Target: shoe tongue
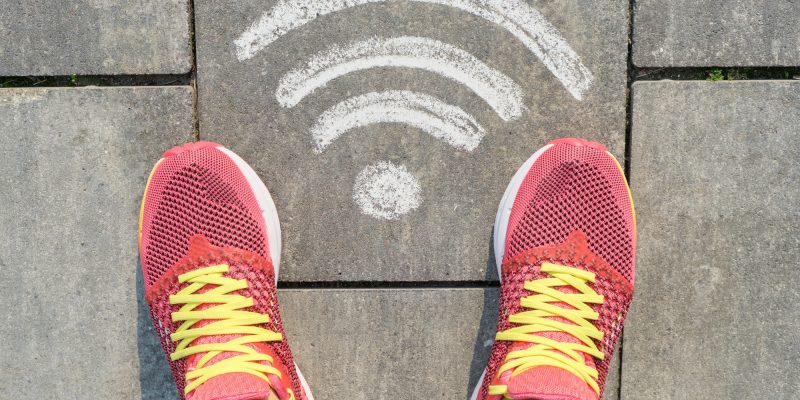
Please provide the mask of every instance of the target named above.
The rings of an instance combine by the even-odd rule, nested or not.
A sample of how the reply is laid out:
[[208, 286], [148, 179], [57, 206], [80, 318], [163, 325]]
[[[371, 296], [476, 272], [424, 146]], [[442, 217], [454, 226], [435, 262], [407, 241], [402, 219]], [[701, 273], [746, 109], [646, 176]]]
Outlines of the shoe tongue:
[[[187, 396], [185, 400], [268, 400], [288, 398], [287, 384], [276, 376], [268, 375], [269, 383], [263, 379], [248, 373], [240, 372], [232, 372], [213, 377], [196, 388]], [[246, 346], [255, 348], [258, 352], [270, 355], [275, 362], [274, 366], [285, 374], [286, 369], [274, 355], [268, 345], [261, 343], [251, 343]], [[197, 338], [196, 344], [226, 342], [237, 337], [237, 335], [221, 335]], [[241, 353], [223, 352], [209, 361], [205, 366], [210, 366], [227, 358], [239, 355]], [[190, 357], [187, 361], [190, 370], [194, 369], [201, 358], [206, 353], [201, 353]]]
[[[514, 400], [599, 400], [598, 396], [590, 386], [576, 375], [564, 369], [550, 366], [539, 366], [522, 371], [517, 375], [509, 378], [507, 386], [507, 396]], [[564, 343], [581, 343], [578, 339], [565, 332], [541, 332], [536, 335]], [[526, 349], [536, 344], [524, 342], [517, 342], [512, 347], [512, 351]], [[594, 361], [590, 356], [584, 355], [586, 365], [593, 368], [595, 367]], [[569, 293], [577, 293], [573, 287], [561, 287], [557, 290]], [[571, 324], [567, 319], [560, 317], [548, 317], [564, 323]], [[565, 308], [573, 308], [567, 304], [559, 302], [553, 304]], [[556, 350], [551, 350], [559, 353], [564, 354]]]
[[[229, 373], [214, 377], [196, 388], [190, 395], [185, 398], [188, 400], [268, 400], [273, 392], [269, 385], [262, 379], [247, 373]], [[272, 398], [279, 399], [276, 396]]]
[[507, 388], [507, 396], [514, 400], [598, 400], [597, 394], [582, 380], [573, 374], [563, 369], [549, 366], [541, 366], [526, 370], [510, 379]]
[[[273, 400], [289, 398], [289, 382], [274, 375], [268, 374], [269, 383], [263, 379], [248, 373], [240, 372], [232, 372], [213, 377], [196, 388], [187, 396], [185, 400]], [[268, 346], [262, 343], [252, 343], [247, 345], [253, 347], [261, 353], [270, 355], [275, 362], [271, 365], [278, 369], [285, 376], [287, 371]], [[211, 365], [222, 360], [239, 354], [240, 353], [223, 352], [211, 360], [207, 365]], [[195, 366], [204, 353], [189, 357], [188, 365]], [[217, 342], [226, 342], [227, 338]], [[230, 334], [229, 338], [236, 337]]]

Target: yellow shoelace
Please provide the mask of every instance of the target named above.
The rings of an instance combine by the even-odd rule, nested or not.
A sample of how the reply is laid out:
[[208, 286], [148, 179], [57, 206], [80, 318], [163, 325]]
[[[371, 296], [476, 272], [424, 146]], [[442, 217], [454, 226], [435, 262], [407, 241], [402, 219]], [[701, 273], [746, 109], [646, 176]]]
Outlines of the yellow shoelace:
[[[530, 368], [541, 366], [550, 366], [563, 369], [582, 379], [599, 395], [598, 374], [596, 369], [586, 365], [584, 353], [602, 360], [604, 355], [595, 344], [595, 340], [602, 341], [603, 333], [591, 322], [598, 319], [598, 313], [591, 308], [590, 304], [603, 304], [604, 298], [591, 288], [586, 282], [595, 283], [595, 274], [581, 269], [548, 263], [542, 263], [541, 272], [548, 273], [551, 277], [525, 282], [524, 288], [535, 294], [521, 299], [521, 306], [530, 309], [509, 316], [509, 321], [520, 325], [498, 333], [496, 340], [529, 342], [535, 344], [524, 350], [513, 351], [508, 354], [498, 372], [498, 376], [509, 370], [513, 370], [512, 377]], [[542, 332], [565, 332], [577, 338], [581, 343], [560, 342], [537, 334]], [[493, 385], [488, 388], [491, 395], [507, 395], [507, 385]], [[579, 293], [564, 293], [555, 288], [571, 285]], [[573, 323], [561, 322], [551, 317], [561, 317]], [[564, 303], [570, 305], [573, 309], [561, 307], [555, 303]]]
[[[260, 342], [282, 341], [282, 334], [257, 326], [271, 321], [268, 315], [242, 310], [254, 305], [253, 298], [229, 293], [249, 287], [247, 280], [238, 280], [222, 276], [229, 270], [229, 265], [215, 265], [179, 275], [179, 283], [191, 283], [176, 294], [169, 297], [170, 305], [183, 304], [179, 311], [171, 313], [173, 322], [184, 321], [172, 335], [171, 339], [176, 342], [180, 341], [170, 358], [174, 361], [199, 353], [206, 353], [199, 361], [194, 370], [186, 373], [187, 384], [185, 388], [185, 394], [189, 393], [200, 385], [212, 378], [219, 375], [238, 372], [251, 374], [264, 380], [271, 385], [267, 374], [281, 376], [280, 371], [273, 367], [262, 364], [263, 361], [274, 363], [272, 357], [258, 352], [245, 344]], [[213, 343], [190, 345], [196, 338], [212, 335], [243, 335], [224, 343]], [[233, 352], [242, 354], [224, 359], [209, 366], [204, 366], [211, 360], [222, 352]], [[193, 328], [193, 325], [202, 320], [216, 320], [200, 328]], [[201, 304], [218, 304], [207, 309], [194, 311]], [[203, 293], [196, 293], [207, 285], [216, 285], [216, 287]], [[294, 399], [294, 394], [290, 391], [290, 399]]]

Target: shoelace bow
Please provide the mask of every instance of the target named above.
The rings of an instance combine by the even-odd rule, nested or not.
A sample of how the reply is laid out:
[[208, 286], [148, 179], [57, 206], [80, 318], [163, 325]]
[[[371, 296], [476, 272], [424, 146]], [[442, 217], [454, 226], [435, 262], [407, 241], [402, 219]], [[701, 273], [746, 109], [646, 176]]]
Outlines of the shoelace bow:
[[[268, 375], [282, 376], [280, 371], [272, 366], [273, 358], [246, 345], [250, 343], [282, 341], [282, 334], [257, 326], [270, 322], [269, 315], [243, 310], [254, 305], [252, 298], [230, 293], [249, 287], [245, 279], [238, 280], [223, 276], [229, 269], [228, 265], [221, 264], [190, 271], [179, 276], [179, 282], [190, 284], [169, 298], [170, 304], [183, 304], [179, 311], [171, 313], [173, 322], [183, 321], [170, 337], [172, 341], [179, 342], [171, 356], [174, 361], [199, 353], [205, 353], [198, 362], [195, 369], [186, 373], [187, 384], [184, 391], [186, 395], [211, 378], [224, 374], [237, 372], [251, 374], [264, 380], [272, 387]], [[243, 335], [224, 343], [190, 344], [197, 338], [215, 335]], [[207, 363], [222, 352], [242, 353], [206, 366]], [[215, 320], [203, 327], [193, 328], [194, 325], [203, 320]], [[201, 311], [194, 309], [203, 304], [217, 304]], [[206, 285], [216, 285], [213, 289], [198, 294]], [[294, 399], [294, 395], [289, 388], [290, 400]]]
[[[534, 294], [521, 299], [521, 305], [529, 310], [519, 312], [510, 316], [508, 321], [520, 325], [498, 333], [495, 339], [506, 341], [529, 342], [535, 345], [523, 350], [512, 351], [507, 355], [497, 374], [498, 376], [511, 369], [513, 377], [528, 369], [540, 366], [549, 366], [563, 369], [575, 375], [584, 381], [599, 395], [598, 374], [596, 369], [586, 365], [584, 353], [601, 360], [605, 357], [594, 342], [602, 340], [604, 334], [591, 321], [596, 321], [600, 315], [591, 308], [590, 304], [602, 304], [605, 299], [586, 283], [595, 283], [595, 273], [571, 267], [549, 263], [542, 263], [541, 271], [550, 275], [550, 278], [543, 278], [525, 282], [524, 288]], [[564, 332], [578, 339], [580, 343], [561, 342], [536, 334], [542, 332]], [[490, 385], [489, 395], [507, 395], [507, 385]], [[574, 287], [578, 293], [565, 293], [555, 288], [566, 286]], [[573, 308], [564, 308], [554, 303], [565, 303]], [[562, 322], [552, 317], [561, 317], [572, 323]]]

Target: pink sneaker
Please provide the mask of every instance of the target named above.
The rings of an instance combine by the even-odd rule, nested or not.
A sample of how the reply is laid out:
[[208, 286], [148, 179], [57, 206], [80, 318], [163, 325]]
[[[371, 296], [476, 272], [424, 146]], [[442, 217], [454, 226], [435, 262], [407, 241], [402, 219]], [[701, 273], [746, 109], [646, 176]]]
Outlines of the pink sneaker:
[[486, 369], [472, 396], [472, 400], [523, 399], [562, 400], [598, 400], [602, 396], [609, 365], [633, 294], [635, 241], [635, 222], [633, 202], [621, 166], [601, 144], [578, 139], [558, 139], [536, 152], [516, 173], [501, 200], [494, 228], [494, 247], [499, 275], [502, 283], [497, 335]]
[[140, 213], [139, 248], [147, 299], [156, 331], [169, 358], [176, 385], [184, 400], [314, 400], [309, 388], [295, 364], [282, 327], [275, 287], [278, 278], [281, 240], [278, 216], [269, 192], [250, 166], [234, 153], [215, 143], [199, 142], [182, 145], [165, 152], [152, 171], [145, 192]]

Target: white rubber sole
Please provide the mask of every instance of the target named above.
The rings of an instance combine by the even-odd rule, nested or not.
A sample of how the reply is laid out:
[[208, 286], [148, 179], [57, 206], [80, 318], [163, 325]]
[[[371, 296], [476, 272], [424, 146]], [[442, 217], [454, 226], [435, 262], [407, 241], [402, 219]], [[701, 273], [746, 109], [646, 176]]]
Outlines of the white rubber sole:
[[276, 284], [278, 279], [280, 267], [281, 237], [280, 223], [276, 207], [272, 198], [268, 190], [263, 182], [258, 176], [256, 172], [240, 157], [230, 150], [221, 146], [215, 147], [228, 156], [237, 166], [244, 175], [255, 196], [266, 226], [271, 260], [275, 271], [275, 277]]
[[[267, 229], [268, 239], [270, 254], [274, 268], [275, 278], [275, 284], [278, 281], [281, 249], [281, 234], [279, 218], [275, 204], [268, 190], [263, 182], [258, 176], [256, 172], [240, 157], [230, 150], [221, 146], [215, 147], [224, 153], [234, 162], [244, 175], [254, 193]], [[306, 380], [295, 362], [295, 368], [299, 380], [308, 400], [315, 400]]]
[[498, 276], [502, 283], [502, 277], [501, 268], [505, 249], [507, 230], [512, 208], [522, 183], [535, 162], [545, 151], [553, 146], [553, 144], [548, 144], [537, 151], [516, 171], [505, 191], [498, 207], [493, 232], [493, 242], [496, 265], [498, 272]]
[[479, 390], [481, 387], [486, 374], [486, 370], [485, 368], [477, 384], [474, 389], [472, 394], [470, 398], [470, 400], [477, 400], [478, 394], [479, 394]]

